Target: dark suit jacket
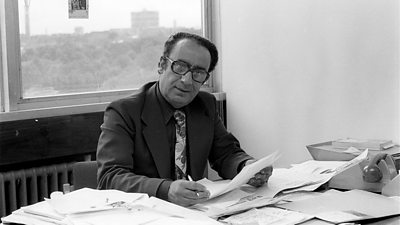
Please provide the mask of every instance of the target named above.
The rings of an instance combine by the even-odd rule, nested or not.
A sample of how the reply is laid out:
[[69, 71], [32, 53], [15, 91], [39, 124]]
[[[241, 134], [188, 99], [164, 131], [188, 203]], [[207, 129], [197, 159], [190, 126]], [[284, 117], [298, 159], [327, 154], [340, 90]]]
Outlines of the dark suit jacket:
[[[104, 122], [101, 127], [102, 132], [99, 139], [97, 152], [98, 172], [98, 188], [103, 189], [116, 189], [128, 192], [140, 192], [155, 196], [160, 185], [165, 181], [170, 182], [173, 177], [172, 171], [170, 146], [167, 137], [167, 131], [163, 119], [163, 115], [156, 96], [156, 82], [151, 82], [142, 87], [138, 93], [126, 98], [113, 102], [105, 109]], [[200, 92], [187, 107], [187, 144], [188, 170], [194, 181], [203, 178], [208, 159], [211, 166], [223, 178], [232, 179], [237, 173], [238, 165], [245, 160], [252, 159], [241, 148], [236, 138], [226, 130], [216, 110], [216, 100], [214, 96], [205, 92]]]

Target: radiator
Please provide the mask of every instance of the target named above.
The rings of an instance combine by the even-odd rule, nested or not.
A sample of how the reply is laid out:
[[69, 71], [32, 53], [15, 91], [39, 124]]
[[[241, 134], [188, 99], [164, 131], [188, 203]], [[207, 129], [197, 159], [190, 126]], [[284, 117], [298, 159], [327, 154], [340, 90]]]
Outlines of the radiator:
[[23, 206], [29, 205], [43, 200], [45, 198], [49, 198], [49, 195], [54, 191], [63, 191], [63, 184], [67, 183], [71, 184], [72, 178], [72, 163], [63, 163], [54, 165], [32, 168], [14, 171], [0, 172], [0, 218], [8, 215], [13, 211]]

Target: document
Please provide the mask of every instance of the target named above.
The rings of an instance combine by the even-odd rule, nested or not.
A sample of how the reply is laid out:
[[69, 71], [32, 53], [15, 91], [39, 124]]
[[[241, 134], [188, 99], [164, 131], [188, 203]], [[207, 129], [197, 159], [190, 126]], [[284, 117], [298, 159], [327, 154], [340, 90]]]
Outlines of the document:
[[56, 212], [46, 201], [42, 201], [31, 205], [22, 207], [11, 214], [1, 219], [3, 223], [7, 223], [30, 224], [35, 225], [37, 224], [44, 225], [49, 224], [68, 225], [65, 221], [65, 216]]
[[[364, 150], [360, 155], [353, 159], [349, 161], [322, 161], [310, 160], [303, 163], [294, 165], [290, 168], [292, 176], [296, 174], [297, 179], [305, 179], [309, 181], [309, 184], [293, 189], [287, 189], [282, 192], [289, 193], [297, 191], [312, 191], [314, 190], [323, 184], [329, 181], [332, 177], [357, 164], [366, 159], [368, 155], [368, 150]], [[293, 179], [296, 180], [296, 178]]]
[[[285, 204], [289, 202], [291, 202], [303, 200], [319, 196], [323, 194], [325, 192], [319, 192], [301, 191], [297, 191], [299, 192], [295, 192], [287, 194], [282, 194], [282, 196], [281, 201], [277, 204]], [[328, 190], [329, 191], [336, 191], [338, 190], [332, 189]]]
[[202, 221], [190, 219], [181, 218], [173, 217], [168, 217], [168, 218], [156, 220], [145, 224], [146, 225], [170, 225], [168, 224], [177, 225], [214, 225], [218, 224], [219, 225], [223, 225], [223, 224], [216, 221]]
[[317, 174], [332, 174], [332, 177], [333, 176], [359, 163], [364, 160], [368, 157], [368, 150], [365, 150], [355, 158], [349, 161], [323, 161], [311, 160], [298, 164], [292, 165], [291, 169], [304, 172], [304, 173]]
[[87, 188], [83, 188], [51, 199], [45, 199], [48, 203], [54, 210], [60, 214], [64, 215], [68, 214], [90, 212], [107, 210], [116, 208], [129, 207], [129, 205], [140, 199], [147, 199], [149, 195], [141, 193], [127, 193], [122, 191], [116, 190], [99, 190]]
[[[217, 218], [221, 216], [226, 215], [232, 214], [231, 206], [235, 207], [234, 206], [244, 201], [247, 201], [250, 196], [254, 193], [255, 188], [249, 185], [245, 185], [241, 187], [233, 190], [223, 195], [218, 196], [203, 203], [197, 204], [191, 207], [191, 208], [202, 212], [208, 216], [212, 218]], [[241, 211], [243, 210], [238, 210]]]
[[377, 218], [396, 215], [400, 214], [399, 200], [395, 198], [391, 198], [378, 194], [362, 190], [350, 190], [352, 191], [340, 192], [328, 192], [316, 197], [284, 204], [280, 204], [279, 207], [308, 214], [323, 220], [331, 222], [336, 224], [340, 223], [357, 221], [361, 220]]
[[180, 218], [184, 218], [190, 220], [196, 221], [200, 221], [206, 224], [220, 224], [220, 223], [208, 217], [208, 216], [201, 212], [186, 208], [160, 199], [155, 197], [151, 197], [148, 199], [144, 199], [146, 200], [141, 201], [141, 204], [156, 211], [161, 212], [168, 213], [170, 216]]
[[164, 213], [157, 211], [155, 211], [150, 208], [143, 206], [136, 205], [135, 207], [129, 209], [123, 208], [119, 208], [111, 210], [97, 211], [83, 213], [79, 213], [67, 215], [67, 219], [74, 225], [88, 225], [86, 224], [95, 225], [115, 225], [119, 224], [140, 225], [145, 224], [161, 219], [165, 219], [171, 216], [166, 213]]
[[7, 223], [14, 224], [18, 224], [37, 225], [70, 225], [67, 221], [54, 219], [51, 218], [38, 215], [31, 214], [25, 213], [22, 209], [18, 209], [11, 214], [5, 217], [1, 218], [1, 222], [4, 224], [9, 224]]
[[274, 207], [264, 207], [257, 209], [252, 209], [246, 212], [234, 215], [222, 220], [222, 221], [227, 223], [231, 225], [241, 225], [245, 224], [258, 225], [263, 225], [267, 224], [272, 225], [291, 225], [300, 223], [308, 220], [313, 217], [303, 213], [287, 210]]
[[199, 183], [203, 185], [207, 188], [210, 193], [210, 199], [226, 193], [235, 189], [246, 183], [257, 173], [264, 168], [272, 165], [279, 157], [278, 151], [271, 154], [261, 159], [260, 159], [253, 163], [244, 167], [240, 173], [238, 174], [231, 180], [211, 181], [205, 178], [201, 180], [197, 181]]
[[52, 219], [61, 221], [64, 219], [64, 215], [62, 215], [56, 212], [47, 202], [43, 201], [39, 202], [29, 206], [21, 207], [21, 210], [26, 213]]

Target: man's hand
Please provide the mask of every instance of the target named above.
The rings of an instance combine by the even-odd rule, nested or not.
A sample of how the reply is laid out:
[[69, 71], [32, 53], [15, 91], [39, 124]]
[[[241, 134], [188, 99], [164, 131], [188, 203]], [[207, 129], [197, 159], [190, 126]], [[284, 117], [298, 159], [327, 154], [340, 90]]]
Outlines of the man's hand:
[[[272, 166], [264, 168], [261, 170], [253, 177], [247, 183], [255, 187], [259, 187], [263, 185], [268, 182], [269, 177], [271, 176], [273, 171], [273, 167]], [[256, 162], [256, 160], [247, 160], [245, 164], [246, 166]]]
[[203, 202], [207, 200], [208, 200], [210, 194], [209, 192], [204, 186], [193, 181], [181, 180], [177, 180], [173, 182], [172, 182], [169, 189], [168, 194], [168, 200], [173, 203], [183, 206], [188, 206]]

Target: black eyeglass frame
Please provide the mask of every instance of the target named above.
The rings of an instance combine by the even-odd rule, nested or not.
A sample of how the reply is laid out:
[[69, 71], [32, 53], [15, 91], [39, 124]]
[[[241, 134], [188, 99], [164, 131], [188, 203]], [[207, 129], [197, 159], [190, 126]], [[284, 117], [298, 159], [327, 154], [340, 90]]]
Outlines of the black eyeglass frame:
[[[195, 67], [186, 62], [179, 60], [173, 60], [170, 58], [166, 56], [163, 56], [163, 58], [168, 59], [166, 60], [170, 61], [171, 65], [170, 64], [171, 69], [175, 74], [183, 76], [187, 74], [189, 72], [191, 72], [191, 76], [192, 80], [198, 83], [204, 84], [208, 79], [209, 79], [210, 75], [206, 70], [197, 68], [192, 68]], [[178, 62], [187, 65], [188, 70], [187, 71], [183, 73], [179, 73], [174, 70], [174, 64]], [[195, 70], [200, 71], [204, 71], [206, 74], [206, 78], [203, 80], [205, 81], [200, 81], [196, 80], [193, 76], [193, 71]]]

